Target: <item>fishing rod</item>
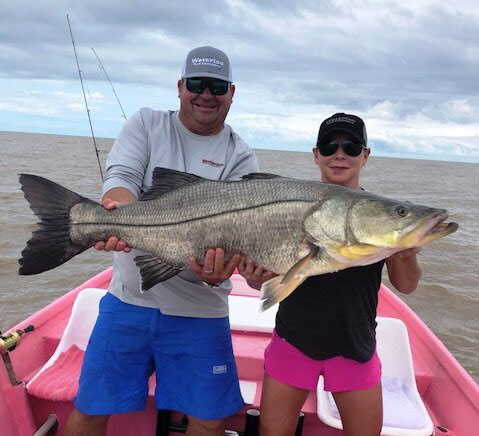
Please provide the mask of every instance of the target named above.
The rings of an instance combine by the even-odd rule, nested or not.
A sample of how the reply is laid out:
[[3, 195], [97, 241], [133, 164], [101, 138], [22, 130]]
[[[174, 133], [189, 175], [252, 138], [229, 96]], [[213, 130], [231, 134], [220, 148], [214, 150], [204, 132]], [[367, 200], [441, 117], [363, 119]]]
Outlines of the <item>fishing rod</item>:
[[103, 183], [103, 172], [101, 166], [98, 149], [93, 129], [90, 114], [90, 109], [89, 109], [83, 84], [83, 80], [80, 67], [76, 49], [72, 31], [68, 14], [66, 14], [69, 29], [74, 52], [78, 71], [82, 90], [85, 105], [89, 122], [92, 137], [97, 159], [101, 178]]
[[124, 111], [118, 96], [108, 75], [99, 57], [93, 47], [91, 49], [95, 55], [100, 65], [100, 66], [104, 73], [107, 79], [110, 84], [114, 94], [116, 98], [122, 112], [124, 119], [127, 120], [127, 118]]

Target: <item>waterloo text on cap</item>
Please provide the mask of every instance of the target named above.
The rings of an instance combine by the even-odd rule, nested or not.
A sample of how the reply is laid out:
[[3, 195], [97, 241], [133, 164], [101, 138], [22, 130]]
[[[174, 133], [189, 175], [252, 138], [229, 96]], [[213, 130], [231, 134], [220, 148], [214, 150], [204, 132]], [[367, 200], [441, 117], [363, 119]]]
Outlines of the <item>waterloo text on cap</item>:
[[232, 81], [232, 74], [230, 62], [226, 54], [220, 50], [210, 46], [204, 46], [193, 49], [189, 52], [186, 58], [181, 77], [182, 79], [198, 77], [205, 77], [214, 78], [227, 81], [231, 83]]

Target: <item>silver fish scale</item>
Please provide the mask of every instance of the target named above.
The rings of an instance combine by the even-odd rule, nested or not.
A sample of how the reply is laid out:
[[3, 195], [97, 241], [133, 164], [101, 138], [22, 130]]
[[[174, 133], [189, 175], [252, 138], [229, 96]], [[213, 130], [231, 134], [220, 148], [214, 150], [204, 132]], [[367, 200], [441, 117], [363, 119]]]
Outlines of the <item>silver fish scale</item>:
[[277, 179], [255, 180], [236, 182], [222, 182], [206, 181], [179, 188], [163, 195], [157, 199], [139, 203], [126, 207], [135, 209], [134, 217], [128, 216], [136, 225], [167, 224], [176, 224], [184, 221], [198, 219], [212, 215], [255, 207], [271, 203], [294, 201], [305, 201], [312, 202], [323, 199], [325, 187], [317, 182], [312, 182], [279, 178]]
[[154, 200], [135, 203], [107, 213], [104, 209], [79, 206], [72, 214], [75, 223], [71, 239], [81, 241], [102, 239], [110, 235], [117, 235], [133, 247], [151, 253], [169, 264], [182, 267], [186, 266], [188, 256], [195, 255], [201, 262], [208, 247], [223, 247], [228, 257], [235, 253], [247, 254], [260, 265], [279, 273], [284, 273], [297, 261], [304, 238], [303, 222], [306, 214], [317, 201], [325, 197], [329, 191], [321, 183], [278, 178], [235, 182], [219, 182], [205, 181], [186, 186], [165, 194]]

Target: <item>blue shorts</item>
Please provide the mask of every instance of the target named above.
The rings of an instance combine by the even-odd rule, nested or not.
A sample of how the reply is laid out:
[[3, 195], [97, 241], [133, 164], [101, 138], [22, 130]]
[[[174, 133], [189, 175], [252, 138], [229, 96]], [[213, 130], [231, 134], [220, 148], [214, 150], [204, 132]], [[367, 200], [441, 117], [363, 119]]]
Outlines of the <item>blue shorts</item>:
[[100, 302], [100, 311], [87, 348], [79, 381], [79, 389], [74, 402], [76, 409], [87, 415], [108, 415], [145, 410], [148, 391], [148, 377], [156, 370], [155, 404], [157, 408], [178, 411], [200, 419], [222, 419], [238, 412], [244, 405], [239, 386], [236, 364], [234, 359], [228, 318], [197, 318], [163, 315], [160, 310], [127, 304], [108, 292]]

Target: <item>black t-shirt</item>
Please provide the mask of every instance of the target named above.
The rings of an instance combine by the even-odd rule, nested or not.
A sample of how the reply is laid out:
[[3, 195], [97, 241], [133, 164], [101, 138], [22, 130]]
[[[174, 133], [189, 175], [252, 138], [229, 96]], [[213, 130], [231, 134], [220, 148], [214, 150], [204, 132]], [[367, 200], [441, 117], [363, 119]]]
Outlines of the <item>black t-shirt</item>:
[[309, 277], [289, 296], [280, 303], [276, 319], [277, 334], [312, 359], [321, 360], [341, 356], [363, 362], [369, 361], [375, 350], [376, 343], [375, 336], [377, 304], [383, 266], [385, 261], [383, 260], [372, 265], [349, 268], [338, 272]]

